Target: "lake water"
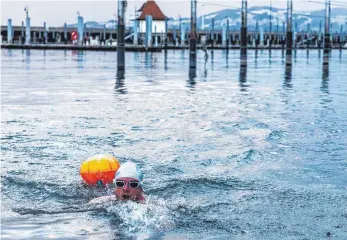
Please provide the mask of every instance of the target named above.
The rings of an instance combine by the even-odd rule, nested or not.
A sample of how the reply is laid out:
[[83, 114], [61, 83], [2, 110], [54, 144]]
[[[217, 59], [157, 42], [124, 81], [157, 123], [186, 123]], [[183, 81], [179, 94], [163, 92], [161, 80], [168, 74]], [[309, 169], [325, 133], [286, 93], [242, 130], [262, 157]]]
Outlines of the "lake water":
[[[171, 51], [159, 53], [126, 53], [126, 71], [124, 77], [116, 72], [116, 52], [100, 52], [17, 50], [1, 49], [1, 231], [2, 239], [110, 239], [114, 238], [157, 239], [347, 239], [347, 51], [332, 50], [328, 66], [323, 67], [323, 52], [316, 50], [294, 52], [292, 68], [285, 66], [286, 59], [284, 51], [248, 51], [247, 67], [240, 68], [240, 51], [209, 51], [207, 61], [203, 52], [199, 50], [196, 76], [189, 74], [189, 51]], [[79, 175], [79, 168], [83, 160], [98, 153], [111, 153], [122, 162], [130, 160], [140, 164], [144, 175], [143, 186], [148, 200], [147, 204], [119, 203], [91, 206], [86, 203], [93, 198], [111, 193], [112, 189], [89, 188], [83, 184]]]

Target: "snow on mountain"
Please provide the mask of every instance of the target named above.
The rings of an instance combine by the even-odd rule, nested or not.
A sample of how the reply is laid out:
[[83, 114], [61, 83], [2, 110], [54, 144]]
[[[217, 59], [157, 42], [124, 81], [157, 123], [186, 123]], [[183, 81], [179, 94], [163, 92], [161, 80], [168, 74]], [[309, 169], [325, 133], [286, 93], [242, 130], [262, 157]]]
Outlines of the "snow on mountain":
[[[102, 22], [90, 21], [84, 22], [84, 24], [87, 29], [90, 28], [98, 28], [103, 29], [105, 24], [105, 27], [108, 29], [115, 29], [116, 25], [116, 21], [114, 20], [110, 20], [107, 22]], [[77, 23], [73, 24], [67, 24], [67, 27], [70, 28], [77, 28]]]
[[210, 19], [214, 18], [219, 14], [217, 13], [213, 14], [210, 14], [205, 16], [205, 19]]
[[[221, 29], [223, 24], [226, 24], [227, 19], [229, 19], [229, 23], [230, 29], [238, 29], [241, 25], [241, 9], [225, 9], [220, 11], [206, 14], [204, 20], [204, 29], [207, 30], [212, 28], [212, 18], [214, 18], [215, 25], [214, 27], [216, 30]], [[324, 26], [324, 20], [325, 10], [317, 10], [319, 11], [307, 12], [302, 12], [294, 11], [293, 16], [293, 24], [295, 27], [295, 20], [297, 23], [297, 31], [307, 30], [309, 24], [312, 31], [319, 31], [320, 22], [322, 21], [322, 29]], [[248, 9], [248, 16], [247, 18], [249, 30], [254, 30], [257, 23], [267, 31], [269, 28], [270, 8], [266, 7], [253, 7]], [[332, 31], [340, 31], [341, 24], [345, 24], [347, 21], [347, 9], [340, 8], [338, 9], [333, 8], [331, 12], [331, 17]], [[277, 23], [280, 31], [282, 30], [283, 22], [286, 22], [286, 9], [272, 8], [272, 27], [273, 31], [277, 30]], [[176, 18], [175, 20], [169, 22], [169, 26], [178, 28], [179, 22]], [[197, 25], [198, 29], [202, 29], [202, 15], [197, 20]], [[185, 18], [189, 21], [184, 24], [186, 29], [190, 28], [189, 18]]]

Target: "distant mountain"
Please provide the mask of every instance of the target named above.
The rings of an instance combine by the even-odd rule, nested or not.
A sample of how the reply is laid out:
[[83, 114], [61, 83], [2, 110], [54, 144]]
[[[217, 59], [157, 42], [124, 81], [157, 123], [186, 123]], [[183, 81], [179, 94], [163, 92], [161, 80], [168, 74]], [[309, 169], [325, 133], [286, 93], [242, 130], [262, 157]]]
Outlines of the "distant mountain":
[[[223, 24], [226, 24], [228, 18], [229, 20], [229, 30], [239, 29], [241, 25], [241, 9], [225, 9], [213, 13], [205, 14], [204, 21], [204, 29], [209, 31], [212, 27], [212, 20], [214, 17], [215, 28], [216, 30], [221, 29]], [[293, 27], [297, 21], [297, 27], [298, 31], [307, 31], [309, 26], [312, 31], [318, 31], [319, 29], [320, 21], [322, 21], [322, 30], [324, 30], [324, 20], [325, 10], [317, 10], [319, 11], [305, 12], [293, 12]], [[265, 30], [269, 30], [269, 21], [270, 11], [269, 7], [252, 7], [248, 9], [248, 30], [254, 30], [258, 20], [259, 27], [263, 27]], [[347, 27], [347, 9], [343, 8], [333, 8], [331, 11], [331, 16], [332, 32], [339, 32], [342, 24], [344, 26], [344, 32]], [[277, 32], [277, 21], [279, 25], [279, 30], [281, 33], [283, 24], [286, 18], [286, 9], [281, 9], [272, 7], [272, 30]], [[115, 29], [116, 22], [114, 19], [107, 22], [100, 22], [90, 21], [85, 23], [87, 28], [98, 28], [102, 29], [105, 23], [107, 29]], [[174, 28], [178, 29], [179, 25], [179, 19], [170, 19], [168, 24], [170, 29]], [[181, 21], [184, 27], [188, 30], [190, 27], [190, 17], [182, 17]], [[197, 25], [198, 29], [202, 29], [202, 15], [197, 20]], [[127, 24], [128, 28], [133, 26], [131, 21]], [[77, 27], [77, 24], [71, 24], [67, 27]]]
[[[107, 22], [102, 22], [88, 21], [84, 23], [87, 29], [90, 28], [98, 28], [103, 29], [105, 24], [105, 27], [108, 29], [115, 29], [116, 23], [118, 23], [114, 20], [110, 20]], [[67, 27], [70, 28], [77, 28], [77, 23], [73, 24], [67, 24]]]
[[[229, 29], [231, 30], [240, 28], [241, 24], [241, 9], [225, 9], [223, 10], [207, 14], [206, 13], [204, 20], [204, 29], [210, 30], [212, 27], [212, 19], [214, 18], [215, 29], [221, 29], [223, 24], [226, 24], [228, 18], [229, 20]], [[325, 10], [317, 10], [319, 11], [305, 12], [293, 12], [293, 27], [297, 21], [297, 31], [307, 31], [309, 24], [312, 31], [318, 31], [319, 29], [320, 21], [322, 21], [322, 28], [324, 31], [324, 20]], [[269, 30], [270, 9], [267, 7], [252, 7], [248, 9], [248, 30], [254, 30], [256, 26], [256, 22], [266, 30]], [[341, 8], [334, 8], [331, 12], [331, 17], [332, 31], [340, 31], [341, 25], [344, 25], [344, 30], [346, 30], [347, 18], [347, 9]], [[278, 19], [279, 31], [282, 31], [283, 22], [286, 22], [286, 9], [272, 8], [272, 30], [277, 31], [277, 21]], [[182, 18], [181, 21], [185, 28], [190, 29], [190, 18]], [[170, 23], [170, 27], [174, 27], [177, 29], [179, 25], [179, 20], [176, 19]], [[202, 29], [202, 17], [200, 16], [197, 20], [198, 29]]]

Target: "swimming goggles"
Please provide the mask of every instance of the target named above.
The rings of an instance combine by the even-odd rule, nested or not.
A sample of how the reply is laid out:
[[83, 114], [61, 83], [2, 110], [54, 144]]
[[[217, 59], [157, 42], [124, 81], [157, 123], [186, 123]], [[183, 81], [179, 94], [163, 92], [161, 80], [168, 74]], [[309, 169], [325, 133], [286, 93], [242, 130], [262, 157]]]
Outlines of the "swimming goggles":
[[122, 180], [116, 180], [115, 183], [118, 188], [122, 188], [125, 187], [125, 186], [127, 183], [130, 188], [134, 188], [135, 189], [140, 187], [140, 182], [138, 181], [133, 181], [135, 180], [127, 182], [126, 182]]

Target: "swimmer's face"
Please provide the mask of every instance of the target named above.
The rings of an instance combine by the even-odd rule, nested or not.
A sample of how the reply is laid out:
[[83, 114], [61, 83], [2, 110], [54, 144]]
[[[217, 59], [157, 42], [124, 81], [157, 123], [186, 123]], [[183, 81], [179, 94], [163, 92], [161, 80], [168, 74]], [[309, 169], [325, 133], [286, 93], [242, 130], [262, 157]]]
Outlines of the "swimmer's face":
[[142, 199], [142, 195], [143, 191], [142, 187], [138, 180], [137, 180], [133, 178], [124, 177], [122, 178], [117, 178], [115, 182], [116, 182], [115, 195], [117, 199], [118, 200], [125, 201], [129, 200], [138, 201]]

